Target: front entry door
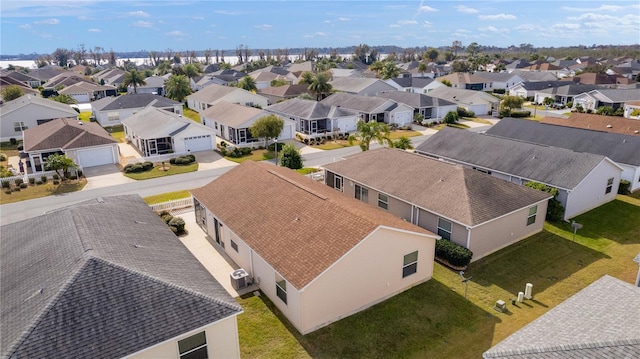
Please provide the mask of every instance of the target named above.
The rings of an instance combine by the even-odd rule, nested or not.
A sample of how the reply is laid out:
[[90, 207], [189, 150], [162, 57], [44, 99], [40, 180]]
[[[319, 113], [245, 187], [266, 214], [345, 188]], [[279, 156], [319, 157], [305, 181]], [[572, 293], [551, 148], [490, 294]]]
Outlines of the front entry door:
[[221, 239], [220, 226], [219, 220], [218, 222], [217, 218], [214, 218], [214, 226], [215, 236], [215, 240], [217, 244], [224, 248], [224, 243]]

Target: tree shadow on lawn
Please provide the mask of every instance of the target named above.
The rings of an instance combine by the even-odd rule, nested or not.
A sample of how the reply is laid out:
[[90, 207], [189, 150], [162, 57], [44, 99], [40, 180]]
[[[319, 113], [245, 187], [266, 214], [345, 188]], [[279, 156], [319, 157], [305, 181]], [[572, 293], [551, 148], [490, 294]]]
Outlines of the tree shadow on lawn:
[[476, 306], [448, 287], [434, 279], [412, 288], [368, 309], [345, 318], [304, 336], [296, 330], [266, 296], [261, 297], [270, 310], [282, 321], [290, 332], [313, 358], [401, 358], [406, 357], [475, 358], [491, 347], [496, 324], [501, 321], [498, 317]]
[[594, 262], [609, 256], [580, 244], [556, 235], [545, 230], [526, 239], [503, 249], [471, 264], [465, 275], [473, 275], [473, 282], [485, 287], [496, 286], [514, 295], [524, 290], [526, 283], [532, 283], [534, 287], [534, 293], [543, 291], [549, 287], [569, 277]]

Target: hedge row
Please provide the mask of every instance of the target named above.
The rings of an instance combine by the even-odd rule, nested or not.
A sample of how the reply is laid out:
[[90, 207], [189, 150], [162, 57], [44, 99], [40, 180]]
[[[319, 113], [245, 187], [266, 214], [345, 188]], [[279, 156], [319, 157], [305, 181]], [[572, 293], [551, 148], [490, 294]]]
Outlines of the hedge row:
[[460, 267], [464, 267], [468, 265], [472, 258], [473, 254], [470, 250], [446, 239], [436, 240], [435, 255], [440, 258], [445, 260], [454, 266]]
[[133, 164], [129, 164], [124, 167], [124, 172], [127, 173], [135, 173], [148, 171], [152, 169], [153, 167], [153, 163], [148, 161], [146, 162]]
[[192, 163], [195, 162], [195, 156], [191, 154], [182, 156], [170, 159], [170, 164], [175, 165], [187, 165]]
[[158, 214], [161, 218], [169, 227], [174, 234], [179, 235], [185, 233], [185, 221], [180, 217], [176, 217], [172, 216], [169, 212], [165, 210], [166, 211], [162, 211]]

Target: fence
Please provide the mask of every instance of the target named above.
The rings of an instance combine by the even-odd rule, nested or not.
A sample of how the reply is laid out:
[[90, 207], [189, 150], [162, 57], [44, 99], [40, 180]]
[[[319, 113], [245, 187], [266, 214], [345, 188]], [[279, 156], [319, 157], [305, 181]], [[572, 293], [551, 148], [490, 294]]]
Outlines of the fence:
[[7, 181], [11, 184], [15, 184], [15, 180], [18, 179], [22, 179], [24, 183], [29, 183], [29, 178], [34, 178], [36, 181], [41, 180], [41, 176], [46, 175], [48, 179], [52, 179], [53, 174], [57, 173], [54, 171], [47, 171], [45, 172], [40, 172], [22, 175], [0, 178], [0, 182], [4, 182]]
[[150, 205], [153, 211], [157, 212], [166, 211], [172, 212], [177, 210], [188, 209], [193, 208], [193, 202], [191, 198], [184, 199], [176, 200], [154, 204]]
[[189, 152], [182, 152], [178, 153], [174, 153], [162, 155], [153, 156], [137, 158], [125, 158], [125, 164], [133, 164], [137, 163], [148, 162], [147, 161], [156, 163], [165, 161], [167, 163], [170, 159], [178, 157], [189, 154]]

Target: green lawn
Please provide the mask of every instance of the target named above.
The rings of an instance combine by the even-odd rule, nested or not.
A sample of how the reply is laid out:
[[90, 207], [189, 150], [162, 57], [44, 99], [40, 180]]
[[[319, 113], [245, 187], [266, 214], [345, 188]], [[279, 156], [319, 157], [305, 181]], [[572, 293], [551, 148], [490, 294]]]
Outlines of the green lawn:
[[109, 132], [111, 136], [115, 138], [119, 141], [121, 142], [125, 142], [125, 134], [124, 129], [122, 125], [119, 125], [115, 126], [105, 127], [105, 129]]
[[137, 180], [144, 180], [153, 178], [162, 177], [179, 174], [197, 171], [198, 167], [198, 163], [194, 163], [187, 165], [171, 165], [167, 162], [165, 166], [170, 169], [166, 170], [162, 170], [162, 164], [154, 164], [154, 168], [148, 171], [136, 173], [122, 173], [127, 177]]
[[471, 128], [468, 126], [460, 123], [448, 124], [443, 123], [432, 127], [432, 129], [437, 130], [439, 130], [447, 126], [450, 127], [461, 129], [466, 129]]
[[248, 160], [253, 161], [259, 161], [266, 160], [274, 158], [274, 153], [265, 149], [260, 150], [253, 150], [250, 155], [237, 158], [226, 156], [223, 158], [237, 163], [241, 163]]
[[90, 122], [90, 117], [92, 116], [92, 112], [86, 111], [82, 112], [78, 116], [80, 120], [84, 122]]
[[331, 140], [327, 141], [323, 144], [316, 145], [312, 145], [311, 147], [324, 150], [331, 150], [345, 147], [349, 147], [354, 146], [359, 144], [359, 142], [357, 141], [353, 141], [353, 144], [349, 144], [348, 140]]
[[[471, 264], [464, 275], [473, 277], [468, 286], [468, 300], [464, 300], [464, 287], [457, 272], [435, 263], [433, 279], [364, 311], [348, 317], [303, 337], [293, 328], [266, 297], [245, 297], [237, 300], [246, 310], [238, 319], [242, 357], [337, 358], [479, 358], [484, 351], [538, 317], [605, 274], [630, 282], [634, 281], [638, 268], [633, 259], [640, 249], [640, 206], [631, 203], [635, 198], [625, 196], [578, 217], [576, 221], [584, 225], [574, 240], [568, 224], [545, 224], [544, 231]], [[513, 306], [509, 300], [516, 297], [518, 291], [523, 291], [527, 282], [533, 283], [534, 299]], [[507, 301], [508, 313], [499, 313], [491, 308], [498, 299]]]
[[306, 175], [312, 173], [314, 173], [320, 171], [320, 169], [311, 167], [305, 167], [300, 169], [294, 170], [297, 172], [301, 174]]
[[149, 205], [187, 198], [191, 196], [188, 190], [182, 190], [180, 191], [169, 192], [161, 194], [145, 197], [142, 199]]
[[391, 132], [389, 137], [393, 140], [397, 139], [403, 136], [409, 137], [413, 137], [423, 135], [420, 132], [411, 130], [396, 130]]
[[490, 121], [482, 118], [470, 117], [464, 117], [461, 119], [470, 121], [484, 124], [488, 125], [492, 125], [494, 124]]
[[52, 184], [54, 183], [50, 179], [47, 183], [40, 185], [30, 185], [26, 188], [22, 189], [18, 192], [13, 192], [10, 194], [6, 194], [4, 188], [0, 193], [0, 204], [12, 203], [26, 200], [44, 197], [52, 195], [58, 195], [82, 190], [82, 189], [87, 183], [86, 179], [83, 178], [79, 180], [70, 180], [64, 181], [57, 185]]
[[187, 106], [183, 106], [183, 112], [184, 116], [196, 122], [201, 123], [201, 119], [199, 113], [186, 107]]

